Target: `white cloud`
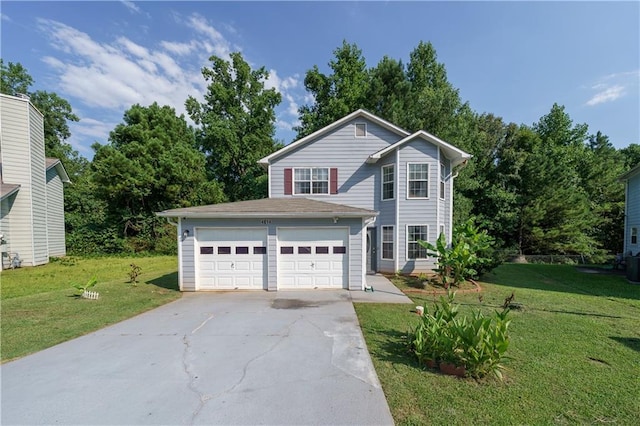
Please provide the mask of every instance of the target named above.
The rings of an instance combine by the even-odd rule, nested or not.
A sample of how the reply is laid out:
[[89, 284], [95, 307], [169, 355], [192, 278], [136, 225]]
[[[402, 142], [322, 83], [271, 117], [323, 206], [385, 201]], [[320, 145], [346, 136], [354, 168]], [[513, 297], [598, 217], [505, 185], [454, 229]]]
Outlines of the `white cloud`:
[[11, 18], [7, 15], [2, 13], [0, 13], [0, 20], [10, 22], [12, 22]]
[[616, 86], [605, 88], [607, 89], [602, 90], [596, 94], [590, 99], [585, 104], [589, 106], [594, 106], [602, 103], [611, 102], [625, 95], [625, 90], [623, 86], [616, 85]]
[[590, 86], [591, 91], [592, 90], [597, 92], [584, 104], [588, 106], [595, 106], [601, 104], [615, 101], [625, 96], [630, 92], [632, 88], [637, 87], [640, 76], [640, 70], [634, 70], [634, 71], [615, 73], [607, 75], [601, 78], [595, 83]]
[[128, 8], [130, 12], [135, 13], [141, 13], [141, 11], [140, 9], [134, 2], [125, 0], [121, 0], [121, 3]]
[[189, 43], [172, 42], [166, 41], [161, 41], [160, 44], [162, 48], [169, 52], [179, 56], [183, 56], [188, 55], [194, 51], [197, 47], [197, 43], [194, 39]]

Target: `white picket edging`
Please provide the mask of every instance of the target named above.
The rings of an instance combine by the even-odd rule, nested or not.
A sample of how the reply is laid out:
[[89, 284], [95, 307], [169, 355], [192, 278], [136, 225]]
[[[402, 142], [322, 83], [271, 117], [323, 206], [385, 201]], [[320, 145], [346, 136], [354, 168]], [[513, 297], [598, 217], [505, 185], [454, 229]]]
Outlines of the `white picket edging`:
[[95, 300], [99, 299], [99, 293], [94, 291], [84, 291], [82, 294], [82, 298], [93, 300]]

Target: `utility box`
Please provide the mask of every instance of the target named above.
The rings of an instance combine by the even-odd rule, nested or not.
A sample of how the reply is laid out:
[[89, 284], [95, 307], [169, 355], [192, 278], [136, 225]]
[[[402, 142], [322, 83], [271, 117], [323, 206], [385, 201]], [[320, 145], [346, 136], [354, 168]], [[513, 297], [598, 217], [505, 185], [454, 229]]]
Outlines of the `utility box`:
[[636, 282], [640, 282], [640, 257], [636, 256], [627, 256], [626, 259], [626, 276], [629, 281]]

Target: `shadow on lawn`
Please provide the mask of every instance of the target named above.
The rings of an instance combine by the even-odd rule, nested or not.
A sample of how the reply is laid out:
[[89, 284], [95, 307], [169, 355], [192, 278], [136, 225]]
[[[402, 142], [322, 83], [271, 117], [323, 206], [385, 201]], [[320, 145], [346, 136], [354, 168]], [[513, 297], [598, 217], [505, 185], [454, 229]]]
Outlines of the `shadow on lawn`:
[[403, 364], [411, 367], [420, 368], [419, 364], [409, 349], [407, 339], [407, 335], [396, 330], [390, 329], [386, 330], [375, 330], [376, 344], [371, 353], [376, 358], [380, 360], [390, 362], [393, 364]]
[[611, 339], [623, 344], [628, 347], [635, 351], [640, 352], [640, 338], [626, 337], [628, 338], [622, 337], [612, 336]]
[[146, 281], [147, 284], [151, 284], [165, 289], [179, 291], [178, 278], [178, 273], [176, 270], [175, 272], [169, 273], [159, 277], [152, 280]]
[[[631, 284], [617, 271], [608, 270], [603, 268], [587, 268], [562, 265], [528, 264], [504, 264], [492, 272], [481, 277], [480, 281], [491, 284], [516, 288], [550, 291], [596, 296], [613, 297], [640, 300], [640, 286]], [[592, 271], [598, 269], [597, 273]]]

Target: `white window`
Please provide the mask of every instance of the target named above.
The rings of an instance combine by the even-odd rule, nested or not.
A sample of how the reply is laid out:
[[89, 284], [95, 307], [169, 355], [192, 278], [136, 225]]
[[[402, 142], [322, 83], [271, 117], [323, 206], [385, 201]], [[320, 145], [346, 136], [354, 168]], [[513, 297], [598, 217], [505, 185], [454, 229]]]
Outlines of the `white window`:
[[366, 127], [366, 123], [356, 123], [355, 126], [355, 137], [366, 137], [367, 135]]
[[439, 194], [440, 199], [445, 199], [445, 184], [446, 170], [445, 166], [442, 162], [440, 165], [440, 188], [439, 186], [440, 196]]
[[631, 230], [631, 244], [635, 245], [636, 244], [638, 243], [638, 228], [634, 227], [632, 227]]
[[394, 185], [395, 177], [395, 169], [393, 164], [391, 165], [387, 165], [382, 167], [382, 200], [387, 200], [394, 199], [395, 191]]
[[294, 194], [329, 194], [329, 168], [296, 168], [294, 171]]
[[394, 226], [382, 226], [382, 259], [389, 260], [393, 260], [394, 256]]
[[428, 176], [429, 168], [427, 163], [408, 163], [407, 184], [407, 198], [428, 198]]
[[427, 259], [427, 250], [419, 244], [418, 245], [418, 241], [428, 241], [428, 225], [407, 225], [407, 259]]

